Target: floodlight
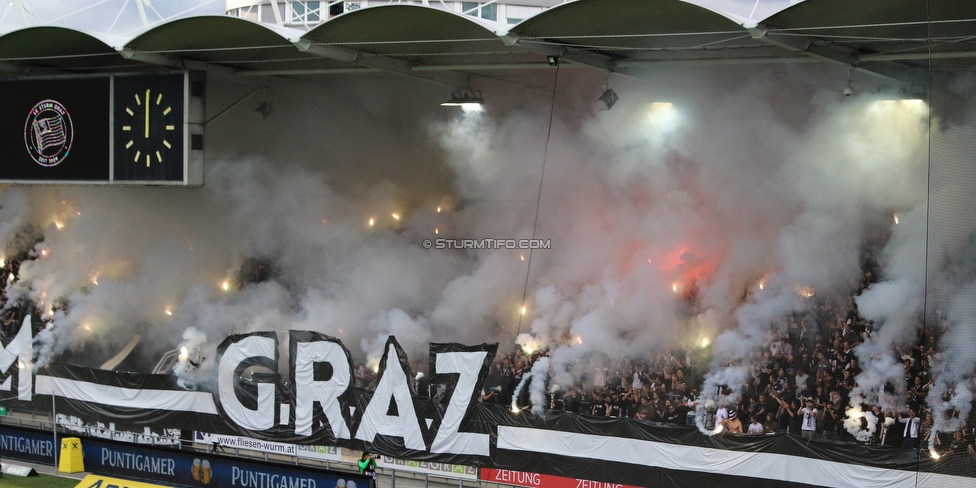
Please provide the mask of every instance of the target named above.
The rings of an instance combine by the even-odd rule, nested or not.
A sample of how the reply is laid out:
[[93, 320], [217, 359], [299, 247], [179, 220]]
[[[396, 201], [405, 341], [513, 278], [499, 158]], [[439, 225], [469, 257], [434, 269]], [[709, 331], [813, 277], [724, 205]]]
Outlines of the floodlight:
[[889, 85], [883, 85], [878, 87], [877, 92], [877, 96], [879, 100], [917, 100], [926, 101], [926, 91], [923, 85], [913, 85], [906, 87], [901, 87]]
[[460, 107], [465, 110], [480, 110], [484, 102], [480, 91], [468, 89], [469, 90], [460, 90], [454, 91], [450, 100], [441, 103], [440, 106], [451, 107]]
[[597, 100], [598, 106], [601, 110], [610, 110], [619, 99], [618, 95], [615, 92], [609, 85]]
[[924, 86], [916, 85], [911, 86], [902, 88], [901, 90], [902, 100], [927, 100], [927, 95]]

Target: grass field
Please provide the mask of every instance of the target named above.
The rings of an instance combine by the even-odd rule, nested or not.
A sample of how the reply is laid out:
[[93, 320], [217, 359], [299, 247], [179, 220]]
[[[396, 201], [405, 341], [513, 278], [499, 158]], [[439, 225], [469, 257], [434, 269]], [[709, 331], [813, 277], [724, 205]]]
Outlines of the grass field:
[[56, 477], [49, 475], [43, 475], [27, 477], [19, 477], [7, 475], [3, 475], [0, 479], [0, 487], [7, 488], [74, 488], [81, 480], [63, 477]]

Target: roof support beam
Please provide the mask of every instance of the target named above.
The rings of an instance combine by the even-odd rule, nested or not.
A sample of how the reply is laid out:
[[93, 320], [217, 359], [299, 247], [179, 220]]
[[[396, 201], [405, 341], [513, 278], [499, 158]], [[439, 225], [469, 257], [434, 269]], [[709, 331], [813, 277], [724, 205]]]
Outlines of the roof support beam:
[[968, 58], [976, 57], [976, 51], [967, 51], [923, 52], [901, 53], [890, 53], [868, 54], [860, 56], [859, 60], [863, 62], [890, 61], [899, 61], [918, 60], [922, 61], [932, 59], [945, 59]]
[[116, 48], [117, 50], [124, 58], [142, 62], [144, 63], [175, 68], [181, 67], [181, 60], [174, 58], [162, 55], [137, 51], [127, 47], [120, 48], [122, 49]]
[[402, 60], [381, 56], [367, 56], [355, 51], [313, 44], [312, 41], [301, 39], [293, 42], [299, 50], [313, 55], [348, 63], [352, 63], [370, 68], [374, 68], [415, 78], [456, 87], [468, 87], [468, 75], [457, 72], [446, 72], [435, 76], [419, 74], [411, 70], [411, 63]]
[[755, 27], [747, 29], [754, 39], [768, 44], [854, 69], [890, 82], [901, 83], [912, 83], [914, 76], [914, 70], [910, 67], [891, 62], [881, 63], [874, 63], [869, 67], [861, 66], [858, 58], [847, 50], [833, 46], [823, 46], [815, 44], [809, 37], [792, 36], [768, 32], [767, 28], [761, 24]]
[[824, 63], [828, 61], [814, 57], [800, 55], [800, 56], [767, 57], [717, 58], [698, 58], [676, 59], [644, 60], [626, 60], [616, 63], [618, 70], [675, 66], [706, 65], [739, 65], [772, 64], [817, 63]]
[[432, 76], [413, 71], [409, 62], [394, 59], [380, 56], [374, 57], [361, 57], [356, 63], [366, 66], [396, 73], [411, 77], [457, 87], [464, 87], [469, 88], [469, 76], [464, 73], [454, 71], [444, 72]]
[[29, 72], [29, 66], [4, 61], [0, 61], [0, 72], [13, 74], [20, 75], [27, 75]]
[[598, 68], [602, 70], [615, 71], [617, 62], [608, 56], [580, 51], [581, 52], [570, 52], [564, 47], [545, 42], [520, 39], [518, 39], [513, 42], [519, 46], [531, 51], [549, 56], [556, 56], [582, 64]]
[[352, 74], [378, 73], [384, 71], [376, 68], [362, 67], [343, 67], [339, 68], [322, 68], [300, 69], [262, 70], [239, 70], [234, 72], [235, 76], [247, 77], [262, 76], [290, 76], [313, 75]]
[[300, 51], [317, 56], [348, 63], [353, 63], [357, 61], [359, 54], [355, 52], [326, 46], [315, 45], [309, 40], [301, 39], [293, 43]]

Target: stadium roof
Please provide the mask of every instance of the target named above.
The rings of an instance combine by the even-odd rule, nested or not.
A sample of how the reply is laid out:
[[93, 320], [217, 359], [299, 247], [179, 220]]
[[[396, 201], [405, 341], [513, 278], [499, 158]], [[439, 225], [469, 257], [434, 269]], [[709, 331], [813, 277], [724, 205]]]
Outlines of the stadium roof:
[[576, 0], [549, 9], [510, 27], [434, 8], [404, 4], [377, 6], [349, 12], [327, 21], [307, 32], [228, 16], [202, 16], [182, 18], [155, 25], [124, 39], [59, 27], [31, 27], [0, 35], [0, 74], [9, 76], [144, 70], [158, 66], [197, 68], [219, 66], [241, 75], [298, 75], [389, 71], [463, 87], [471, 74], [551, 68], [546, 56], [560, 56], [563, 67], [580, 66], [623, 72], [646, 68], [685, 64], [733, 64], [799, 62], [828, 62], [850, 67], [890, 80], [910, 83], [931, 58], [976, 58], [976, 3], [953, 0], [806, 0], [760, 21], [747, 20], [679, 0]]

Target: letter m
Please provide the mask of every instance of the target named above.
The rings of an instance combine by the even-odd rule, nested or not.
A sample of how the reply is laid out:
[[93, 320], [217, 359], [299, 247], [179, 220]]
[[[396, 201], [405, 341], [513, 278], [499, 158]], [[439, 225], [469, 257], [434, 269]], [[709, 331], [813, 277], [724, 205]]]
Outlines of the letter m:
[[19, 362], [18, 369], [18, 399], [24, 401], [30, 401], [32, 397], [33, 382], [32, 369], [32, 328], [30, 315], [28, 315], [22, 324], [19, 331], [5, 349], [0, 350], [0, 376], [7, 376], [0, 386], [0, 390], [12, 391], [10, 369], [15, 362]]

